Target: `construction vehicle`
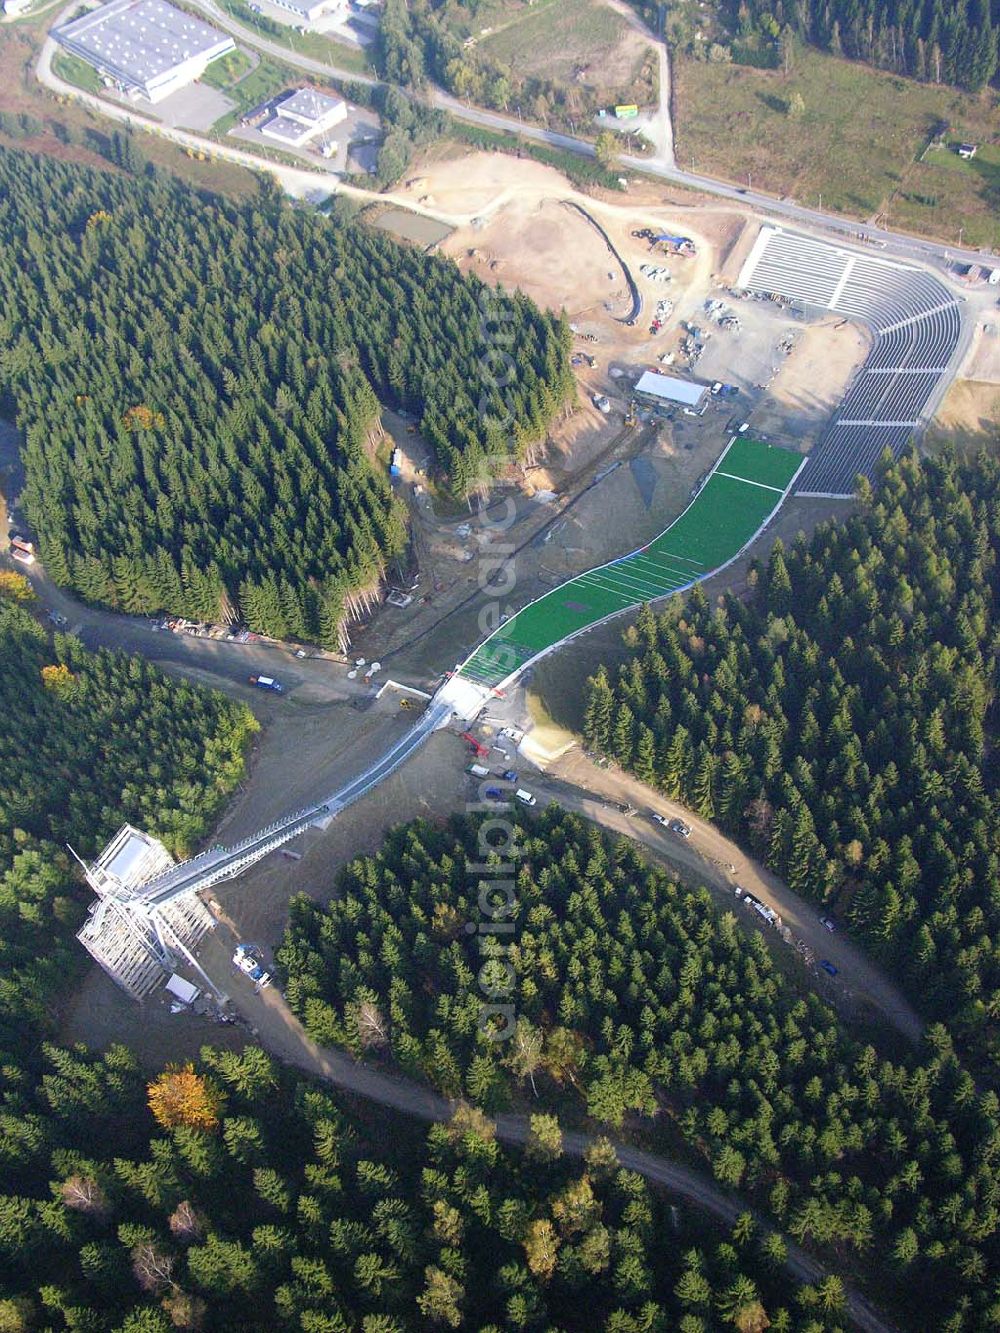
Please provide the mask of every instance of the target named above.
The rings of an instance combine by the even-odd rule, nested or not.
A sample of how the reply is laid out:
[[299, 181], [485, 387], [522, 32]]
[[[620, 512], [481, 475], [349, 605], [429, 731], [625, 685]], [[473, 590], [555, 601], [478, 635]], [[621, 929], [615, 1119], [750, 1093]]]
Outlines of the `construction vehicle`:
[[256, 675], [249, 676], [249, 682], [259, 688], [278, 693], [283, 693], [283, 686], [275, 679], [268, 676]]
[[637, 405], [636, 400], [632, 399], [628, 405], [624, 419], [624, 427], [634, 427], [637, 423]]
[[691, 238], [654, 232], [650, 227], [632, 231], [633, 238], [649, 240], [651, 250], [658, 246], [663, 246], [671, 254], [687, 258], [695, 258], [697, 253], [695, 244]]
[[461, 738], [469, 743], [470, 751], [476, 754], [477, 757], [481, 757], [488, 756], [490, 752], [490, 747], [479, 742], [471, 732], [466, 731], [462, 734]]
[[258, 990], [264, 989], [271, 984], [270, 974], [264, 969], [260, 952], [251, 945], [239, 944], [236, 948], [232, 957], [232, 965], [255, 982]]
[[407, 698], [402, 698], [399, 703], [400, 708], [404, 710], [411, 710], [417, 707], [416, 703], [413, 699]]

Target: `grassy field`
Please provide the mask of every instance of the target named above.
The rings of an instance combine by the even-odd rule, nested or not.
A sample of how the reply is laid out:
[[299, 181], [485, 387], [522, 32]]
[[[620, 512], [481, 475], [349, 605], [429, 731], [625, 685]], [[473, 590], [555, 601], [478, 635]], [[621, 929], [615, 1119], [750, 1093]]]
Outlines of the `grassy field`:
[[302, 73], [262, 55], [258, 65], [236, 83], [226, 89], [227, 95], [237, 102], [237, 106], [213, 125], [213, 133], [219, 135], [227, 133], [245, 113], [261, 103], [275, 96], [284, 89], [296, 86], [302, 81]]
[[[958, 242], [960, 226], [966, 245], [1000, 247], [1000, 120], [996, 95], [974, 97], [951, 88], [917, 83], [810, 50], [801, 50], [790, 75], [732, 65], [712, 65], [678, 57], [674, 63], [676, 119], [675, 136], [678, 163], [718, 177], [745, 183], [797, 201], [862, 218], [884, 215], [890, 226]], [[980, 152], [971, 163], [962, 163], [952, 146], [963, 139], [980, 144]], [[941, 126], [949, 127], [944, 150], [926, 151]], [[805, 106], [799, 117], [788, 116], [788, 101], [798, 93]]]
[[84, 91], [91, 93], [101, 93], [104, 88], [102, 78], [95, 68], [82, 59], [68, 52], [59, 50], [54, 56], [52, 62], [53, 72], [60, 78]]
[[242, 0], [220, 0], [221, 7], [240, 23], [270, 40], [284, 46], [298, 54], [307, 56], [353, 74], [372, 74], [371, 60], [364, 51], [320, 33], [297, 33], [293, 26], [263, 18], [250, 9]]
[[479, 48], [487, 58], [509, 66], [522, 75], [541, 78], [569, 89], [579, 89], [586, 101], [654, 103], [658, 96], [657, 66], [648, 41], [628, 25], [624, 17], [595, 0], [567, 0], [529, 8], [518, 22], [507, 25], [480, 42]]
[[606, 566], [586, 572], [550, 591], [514, 615], [464, 664], [463, 675], [492, 686], [548, 646], [611, 615], [691, 586], [733, 558], [772, 514], [802, 461], [801, 455], [743, 437], [735, 439], [693, 501], [666, 530], [645, 547]]
[[228, 90], [241, 79], [246, 76], [254, 66], [254, 59], [244, 51], [237, 48], [211, 63], [201, 78], [201, 82], [224, 91]]
[[528, 8], [518, 22], [510, 22], [479, 41], [479, 49], [490, 58], [514, 67], [524, 75], [540, 75], [558, 82], [572, 80], [574, 69], [592, 62], [598, 52], [612, 53], [630, 31], [625, 19], [616, 12], [592, 0], [573, 0], [563, 5], [550, 3], [543, 6]]

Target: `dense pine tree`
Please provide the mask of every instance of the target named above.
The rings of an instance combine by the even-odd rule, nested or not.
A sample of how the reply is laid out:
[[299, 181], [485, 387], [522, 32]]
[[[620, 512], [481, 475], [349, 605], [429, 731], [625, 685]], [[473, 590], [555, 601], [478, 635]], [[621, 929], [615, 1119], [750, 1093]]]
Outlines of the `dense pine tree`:
[[832, 52], [921, 80], [953, 84], [977, 93], [994, 79], [998, 66], [998, 11], [984, 0], [896, 0], [776, 0], [721, 0], [718, 13], [732, 34], [736, 56], [754, 63], [784, 67], [797, 38]]
[[[196, 619], [220, 620], [237, 608], [252, 628], [280, 637], [316, 637], [333, 644], [347, 594], [373, 585], [405, 541], [404, 511], [374, 450], [380, 400], [417, 415], [446, 481], [459, 492], [484, 487], [500, 460], [513, 459], [543, 434], [571, 388], [565, 326], [520, 295], [507, 296], [461, 276], [453, 264], [398, 245], [366, 227], [294, 208], [264, 186], [258, 199], [240, 205], [200, 193], [176, 181], [119, 176], [0, 150], [0, 392], [13, 401], [25, 440], [26, 508], [51, 577], [92, 600], [137, 613], [167, 610]], [[509, 374], [498, 359], [498, 329], [516, 349]], [[503, 428], [492, 432], [480, 399], [485, 395]]]
[[[568, 1102], [597, 1121], [638, 1131], [655, 1115], [727, 1186], [742, 1190], [799, 1241], [851, 1253], [879, 1270], [879, 1298], [898, 1303], [904, 1328], [981, 1329], [996, 1315], [1000, 1138], [995, 1094], [979, 1089], [956, 1057], [944, 1028], [932, 1029], [919, 1059], [893, 1062], [849, 1036], [814, 994], [800, 995], [775, 966], [761, 935], [744, 933], [731, 913], [717, 914], [706, 891], [686, 890], [643, 863], [627, 838], [610, 845], [593, 825], [552, 807], [536, 820], [514, 814], [514, 904], [482, 877], [478, 819], [457, 819], [445, 828], [418, 822], [392, 831], [377, 857], [358, 859], [340, 876], [327, 906], [295, 898], [279, 962], [287, 978], [287, 997], [316, 1040], [394, 1063], [453, 1097], [463, 1092], [494, 1112], [518, 1098], [535, 1114]], [[529, 1270], [547, 1271], [552, 1237], [543, 1227], [533, 1232]], [[490, 993], [506, 995], [515, 1016], [510, 1025], [485, 1008]], [[359, 1005], [377, 1016], [377, 1040], [363, 1038], [357, 1020]], [[551, 1125], [531, 1129], [536, 1161], [550, 1149]], [[789, 830], [792, 844], [811, 844], [806, 822]], [[513, 930], [494, 935], [496, 900]]]
[[[878, 490], [844, 523], [828, 524], [787, 551], [777, 542], [764, 566], [751, 572], [752, 597], [724, 597], [714, 606], [697, 590], [656, 618], [647, 611], [626, 637], [633, 650], [612, 688], [603, 669], [591, 680], [584, 724], [587, 741], [649, 780], [647, 727], [653, 732], [654, 784], [742, 838], [800, 893], [839, 910], [875, 955], [895, 969], [925, 1012], [948, 1021], [986, 1066], [996, 1062], [1000, 1003], [1000, 812], [994, 751], [997, 699], [1000, 467], [992, 457], [961, 465], [948, 456], [920, 463], [913, 456], [887, 469]], [[640, 725], [630, 754], [625, 752], [626, 730], [609, 724], [627, 708]]]
[[[544, 1115], [532, 1126], [532, 1155], [500, 1147], [486, 1118], [467, 1108], [429, 1132], [384, 1110], [354, 1119], [330, 1093], [275, 1065], [260, 1049], [203, 1050], [199, 1062], [143, 1076], [134, 1053], [116, 1045], [100, 1056], [49, 1044], [57, 1010], [86, 957], [71, 936], [84, 913], [64, 841], [88, 855], [123, 817], [138, 821], [179, 851], [200, 834], [242, 771], [242, 749], [253, 722], [243, 707], [176, 681], [123, 654], [90, 654], [71, 638], [50, 639], [32, 617], [27, 581], [0, 575], [0, 1248], [0, 1325], [6, 1332], [165, 1333], [175, 1330], [419, 1333], [429, 1327], [573, 1329], [583, 1308], [594, 1325], [621, 1333], [701, 1328], [717, 1302], [757, 1302], [775, 1326], [796, 1333], [834, 1332], [839, 1321], [816, 1312], [817, 1288], [796, 1286], [774, 1258], [774, 1240], [746, 1214], [731, 1232], [716, 1230], [686, 1206], [675, 1207], [620, 1164], [610, 1144], [597, 1142], [580, 1161], [562, 1153], [559, 1125]], [[379, 1040], [373, 996], [360, 996], [351, 1029], [362, 1043]], [[553, 1065], [571, 1072], [580, 1055], [566, 1042], [549, 1044]], [[920, 1243], [915, 1231], [897, 1245], [904, 1264]]]

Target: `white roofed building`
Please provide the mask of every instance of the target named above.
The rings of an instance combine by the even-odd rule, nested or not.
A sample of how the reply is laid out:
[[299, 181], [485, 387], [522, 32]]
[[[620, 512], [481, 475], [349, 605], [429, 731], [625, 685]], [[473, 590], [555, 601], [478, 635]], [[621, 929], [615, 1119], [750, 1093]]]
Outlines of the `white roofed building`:
[[200, 78], [210, 62], [235, 49], [234, 39], [162, 0], [113, 0], [53, 31], [52, 35], [62, 47], [91, 64], [95, 69], [130, 92], [156, 104], [184, 86]]
[[345, 18], [349, 11], [348, 0], [270, 0], [276, 6], [289, 12], [301, 19], [307, 24], [312, 23], [323, 17], [336, 15]]
[[640, 401], [652, 406], [664, 408], [678, 406], [699, 412], [703, 409], [709, 394], [709, 386], [660, 374], [652, 371], [647, 371], [642, 374], [635, 387], [635, 395]]
[[260, 131], [262, 135], [293, 147], [299, 147], [344, 121], [347, 116], [347, 103], [341, 98], [308, 88], [294, 90], [274, 106], [275, 115], [262, 126]]
[[175, 864], [173, 857], [158, 840], [126, 823], [112, 839], [90, 867], [88, 877], [98, 891], [121, 890], [134, 893], [155, 877]]

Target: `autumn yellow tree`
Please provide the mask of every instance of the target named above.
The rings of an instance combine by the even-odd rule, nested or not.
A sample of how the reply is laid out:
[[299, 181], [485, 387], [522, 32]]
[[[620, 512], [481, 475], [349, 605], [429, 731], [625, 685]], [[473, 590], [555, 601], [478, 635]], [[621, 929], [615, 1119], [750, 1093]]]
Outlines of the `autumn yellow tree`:
[[41, 670], [41, 676], [45, 689], [64, 699], [70, 697], [76, 689], [77, 683], [77, 678], [65, 664], [44, 666]]
[[533, 1274], [543, 1280], [550, 1278], [555, 1270], [559, 1246], [559, 1240], [551, 1221], [545, 1218], [534, 1220], [529, 1227], [524, 1243], [528, 1267]]
[[123, 415], [123, 425], [130, 430], [149, 430], [155, 428], [161, 428], [165, 423], [165, 418], [163, 413], [143, 404], [129, 408]]
[[217, 1126], [224, 1104], [223, 1094], [209, 1079], [196, 1073], [192, 1063], [181, 1065], [168, 1065], [158, 1077], [148, 1085], [148, 1104], [158, 1123], [165, 1128], [183, 1125], [202, 1130], [212, 1130]]
[[0, 570], [0, 598], [22, 603], [28, 603], [35, 600], [36, 595], [28, 579], [22, 575], [13, 571]]

